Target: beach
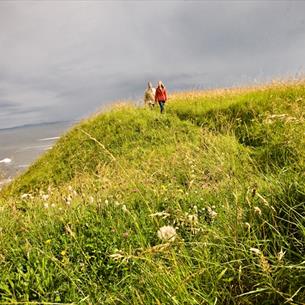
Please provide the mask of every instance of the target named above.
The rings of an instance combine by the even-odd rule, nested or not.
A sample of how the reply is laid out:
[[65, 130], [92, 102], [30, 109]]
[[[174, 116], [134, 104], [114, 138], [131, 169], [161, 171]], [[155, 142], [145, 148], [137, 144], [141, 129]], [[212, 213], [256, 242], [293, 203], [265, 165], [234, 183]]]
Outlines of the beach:
[[24, 171], [41, 155], [52, 147], [63, 133], [74, 123], [72, 122], [58, 122], [54, 123], [46, 123], [34, 125], [23, 126], [5, 129], [0, 129], [0, 189], [5, 184], [9, 182], [17, 175]]

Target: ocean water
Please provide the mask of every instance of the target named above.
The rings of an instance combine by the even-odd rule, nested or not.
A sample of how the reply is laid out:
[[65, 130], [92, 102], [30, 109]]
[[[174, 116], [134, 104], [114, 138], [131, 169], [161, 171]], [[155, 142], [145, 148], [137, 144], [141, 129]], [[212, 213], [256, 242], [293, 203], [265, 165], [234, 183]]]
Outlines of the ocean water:
[[51, 148], [61, 135], [72, 126], [73, 122], [58, 122], [54, 123], [49, 123], [34, 125], [24, 126], [6, 129], [0, 129], [0, 188], [16, 176], [26, 170], [38, 157]]

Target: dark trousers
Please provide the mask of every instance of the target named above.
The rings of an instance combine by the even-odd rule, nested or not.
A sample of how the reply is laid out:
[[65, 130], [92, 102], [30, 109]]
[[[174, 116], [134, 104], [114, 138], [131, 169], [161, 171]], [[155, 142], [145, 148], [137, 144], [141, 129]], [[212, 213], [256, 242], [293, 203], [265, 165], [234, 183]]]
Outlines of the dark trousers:
[[160, 107], [160, 112], [163, 113], [164, 111], [165, 105], [165, 101], [160, 101], [158, 102]]

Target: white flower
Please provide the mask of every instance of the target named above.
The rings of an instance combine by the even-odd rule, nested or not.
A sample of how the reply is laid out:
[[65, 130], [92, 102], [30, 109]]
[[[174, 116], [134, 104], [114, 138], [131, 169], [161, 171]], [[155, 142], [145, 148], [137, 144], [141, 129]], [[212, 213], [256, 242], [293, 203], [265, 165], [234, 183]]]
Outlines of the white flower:
[[52, 209], [53, 208], [56, 206], [53, 202], [51, 205]]
[[189, 214], [187, 217], [189, 223], [193, 225], [199, 224], [198, 223], [198, 216], [194, 214], [194, 215]]
[[32, 198], [34, 197], [30, 194], [26, 193], [24, 194], [23, 194], [19, 197], [22, 199]]
[[213, 220], [217, 217], [218, 213], [213, 210], [212, 209], [212, 208], [208, 206], [207, 209], [208, 214], [211, 219]]
[[170, 226], [164, 226], [160, 228], [157, 233], [158, 238], [163, 241], [170, 241], [170, 242], [174, 241], [177, 235], [176, 230], [174, 227]]
[[44, 205], [44, 209], [45, 207], [46, 209], [49, 207], [48, 203], [45, 203]]
[[261, 252], [259, 249], [255, 248], [250, 248], [250, 251], [254, 253], [255, 254], [259, 255]]
[[41, 196], [42, 200], [47, 201], [49, 199], [49, 195], [45, 194], [42, 194]]
[[126, 213], [129, 213], [129, 211], [126, 206], [125, 203], [122, 207], [122, 211]]
[[260, 216], [262, 215], [262, 212], [260, 208], [256, 206], [254, 208], [254, 212]]

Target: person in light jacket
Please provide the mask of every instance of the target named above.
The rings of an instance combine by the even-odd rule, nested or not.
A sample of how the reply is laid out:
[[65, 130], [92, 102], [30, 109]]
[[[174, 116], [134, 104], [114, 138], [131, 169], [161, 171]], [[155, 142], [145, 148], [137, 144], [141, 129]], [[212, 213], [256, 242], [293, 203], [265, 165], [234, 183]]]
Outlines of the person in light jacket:
[[153, 108], [155, 105], [155, 95], [156, 89], [153, 87], [151, 82], [148, 82], [148, 86], [146, 90], [145, 89], [144, 98], [144, 102], [145, 106], [147, 105], [151, 108]]
[[156, 90], [155, 97], [155, 101], [159, 104], [160, 108], [161, 115], [164, 112], [165, 104], [167, 100], [167, 94], [166, 89], [162, 81], [159, 81], [158, 84], [158, 86]]

